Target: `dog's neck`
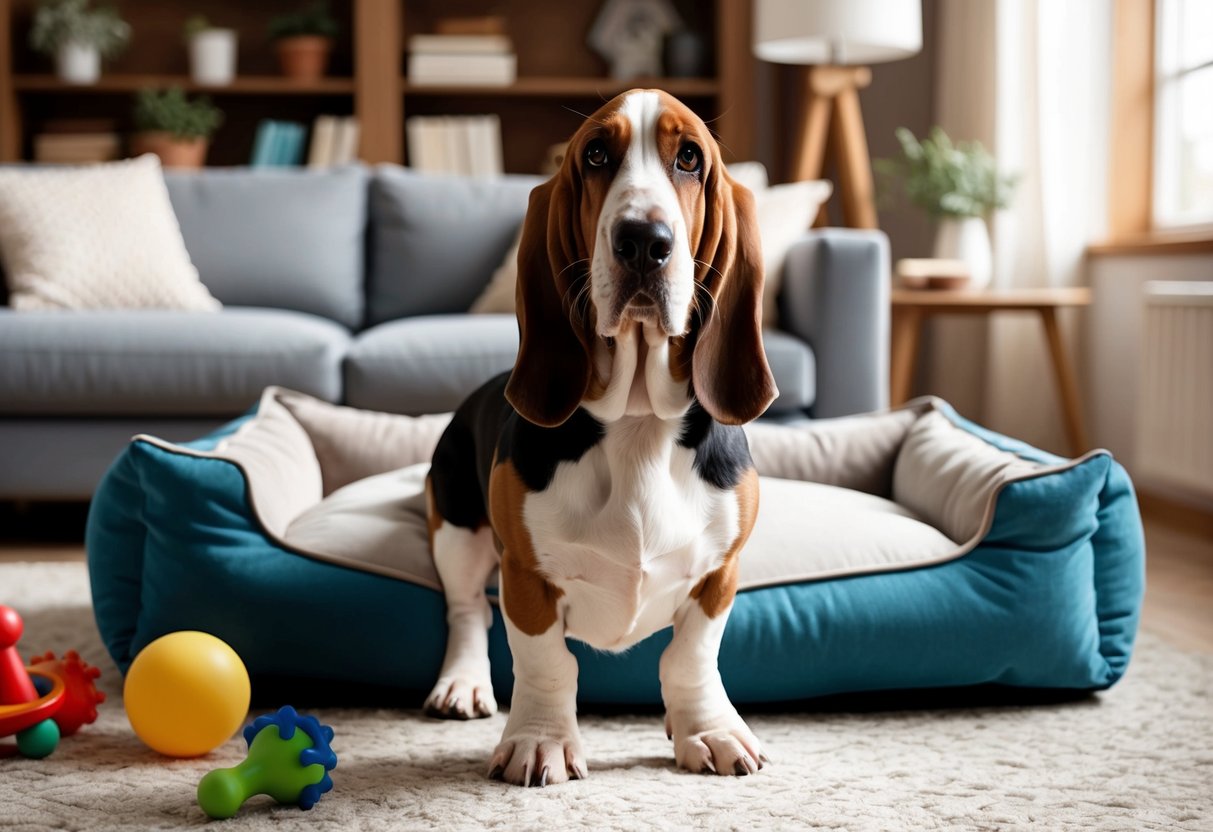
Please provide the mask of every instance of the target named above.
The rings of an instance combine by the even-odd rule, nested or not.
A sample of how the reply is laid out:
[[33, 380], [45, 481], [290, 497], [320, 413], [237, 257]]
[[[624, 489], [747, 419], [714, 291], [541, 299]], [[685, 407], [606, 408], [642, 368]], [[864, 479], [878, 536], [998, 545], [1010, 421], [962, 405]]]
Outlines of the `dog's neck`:
[[630, 322], [622, 328], [612, 345], [601, 339], [596, 342], [594, 360], [597, 377], [608, 380], [603, 395], [597, 399], [583, 401], [582, 406], [599, 421], [610, 424], [626, 417], [654, 417], [663, 421], [681, 420], [691, 405], [688, 381], [675, 379], [670, 368], [670, 341], [654, 323]]

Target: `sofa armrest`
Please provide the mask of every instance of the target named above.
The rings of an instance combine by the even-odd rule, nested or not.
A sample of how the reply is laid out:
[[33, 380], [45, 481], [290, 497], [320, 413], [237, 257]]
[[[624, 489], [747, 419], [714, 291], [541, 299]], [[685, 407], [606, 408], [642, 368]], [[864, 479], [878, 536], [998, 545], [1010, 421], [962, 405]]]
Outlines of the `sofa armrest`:
[[817, 372], [816, 400], [809, 413], [816, 418], [834, 417], [882, 409], [888, 407], [890, 275], [888, 238], [880, 231], [829, 228], [811, 231], [788, 251], [780, 300], [780, 327], [806, 341], [814, 349]]

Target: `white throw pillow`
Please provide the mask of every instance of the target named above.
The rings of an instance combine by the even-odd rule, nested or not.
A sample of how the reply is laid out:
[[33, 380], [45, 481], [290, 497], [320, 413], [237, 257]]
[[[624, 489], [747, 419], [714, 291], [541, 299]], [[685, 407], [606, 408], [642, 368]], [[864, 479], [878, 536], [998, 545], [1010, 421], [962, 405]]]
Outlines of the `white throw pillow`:
[[146, 308], [212, 311], [221, 307], [202, 284], [187, 252], [156, 155], [151, 154], [119, 162], [77, 167], [0, 168], [0, 252], [7, 278], [13, 310], [121, 309]]
[[[788, 250], [810, 227], [820, 207], [830, 196], [833, 186], [825, 180], [798, 182], [767, 187], [767, 174], [763, 164], [750, 162], [729, 165], [729, 174], [754, 193], [763, 254], [765, 275], [763, 305], [763, 326], [774, 328], [778, 323], [777, 299], [781, 287], [784, 265]], [[518, 247], [521, 233], [483, 291], [468, 311], [475, 314], [514, 313]]]
[[832, 192], [832, 184], [824, 180], [813, 180], [772, 186], [755, 194], [757, 217], [762, 245], [764, 265], [763, 323], [768, 329], [778, 326], [778, 296], [782, 286], [784, 266], [789, 250], [810, 228], [822, 204], [828, 200]]

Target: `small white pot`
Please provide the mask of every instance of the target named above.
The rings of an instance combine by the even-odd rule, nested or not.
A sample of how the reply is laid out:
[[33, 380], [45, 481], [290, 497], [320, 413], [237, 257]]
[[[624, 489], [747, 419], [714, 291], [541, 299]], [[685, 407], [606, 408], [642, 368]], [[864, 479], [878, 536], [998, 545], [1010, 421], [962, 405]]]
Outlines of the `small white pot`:
[[991, 283], [993, 268], [991, 243], [985, 220], [979, 216], [978, 217], [946, 218], [940, 221], [935, 241], [934, 254], [936, 258], [961, 260], [968, 265], [970, 272], [969, 289], [984, 289]]
[[198, 32], [189, 38], [189, 51], [192, 80], [199, 85], [225, 86], [231, 83], [236, 75], [237, 55], [237, 34], [235, 30], [215, 28]]
[[100, 77], [101, 67], [101, 55], [95, 46], [74, 41], [69, 41], [58, 48], [56, 55], [57, 71], [60, 79], [68, 83], [86, 85], [96, 83]]

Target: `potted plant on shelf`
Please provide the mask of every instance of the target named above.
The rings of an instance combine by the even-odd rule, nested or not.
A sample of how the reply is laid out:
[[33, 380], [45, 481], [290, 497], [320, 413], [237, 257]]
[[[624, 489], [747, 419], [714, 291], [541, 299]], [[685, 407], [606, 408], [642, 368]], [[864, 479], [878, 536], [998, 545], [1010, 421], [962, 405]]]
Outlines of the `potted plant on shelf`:
[[36, 9], [30, 33], [30, 44], [36, 51], [55, 57], [59, 79], [72, 84], [94, 84], [100, 78], [101, 57], [114, 57], [129, 43], [130, 27], [112, 7], [89, 8], [89, 0], [42, 0]]
[[237, 32], [232, 29], [213, 27], [205, 16], [195, 15], [186, 21], [184, 34], [189, 53], [191, 78], [194, 82], [201, 85], [226, 86], [232, 82], [236, 73], [237, 49]]
[[131, 140], [131, 150], [134, 155], [150, 152], [159, 156], [164, 167], [183, 168], [200, 168], [204, 163], [210, 139], [222, 122], [224, 114], [204, 96], [189, 101], [181, 87], [173, 87], [161, 92], [149, 89], [138, 93], [134, 110], [134, 122], [137, 131]]
[[333, 40], [338, 31], [338, 24], [329, 12], [328, 3], [323, 0], [315, 0], [292, 13], [279, 16], [271, 21], [269, 30], [271, 39], [275, 41], [283, 72], [286, 76], [303, 81], [311, 81], [323, 77], [326, 72]]
[[1006, 207], [1011, 197], [1017, 177], [998, 173], [995, 161], [979, 142], [953, 142], [941, 128], [934, 127], [927, 138], [920, 141], [906, 128], [897, 129], [896, 134], [902, 152], [897, 158], [876, 160], [875, 167], [887, 183], [900, 184], [907, 199], [940, 221], [936, 237], [934, 254], [935, 258], [963, 260], [968, 266], [972, 288], [983, 288], [989, 284], [992, 274], [992, 253], [986, 220], [995, 210]]

